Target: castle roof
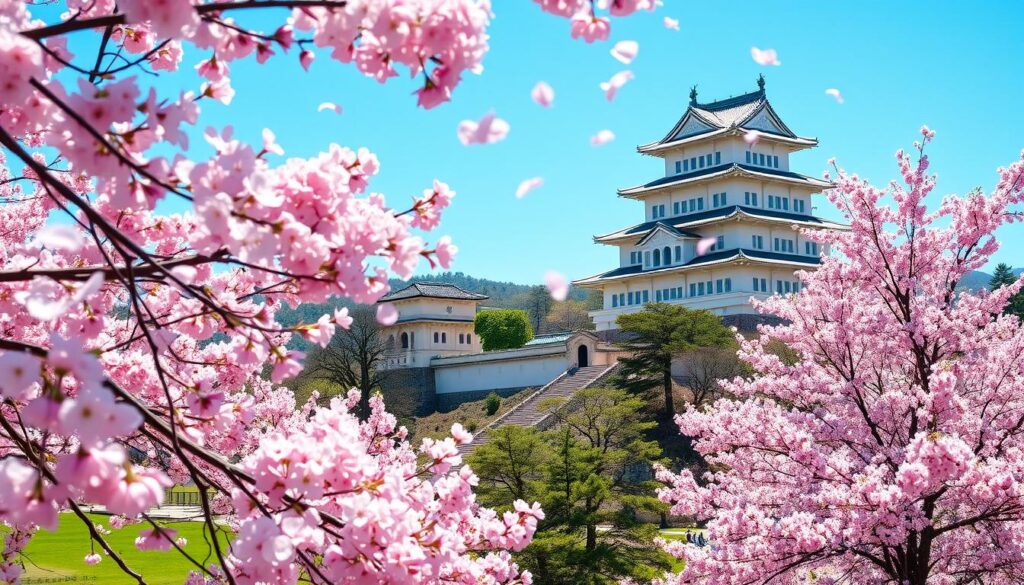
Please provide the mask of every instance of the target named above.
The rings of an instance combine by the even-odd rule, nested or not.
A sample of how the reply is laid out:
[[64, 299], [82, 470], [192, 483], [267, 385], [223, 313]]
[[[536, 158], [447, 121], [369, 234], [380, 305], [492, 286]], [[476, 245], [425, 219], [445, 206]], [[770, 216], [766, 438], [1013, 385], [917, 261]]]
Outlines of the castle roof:
[[574, 285], [584, 286], [597, 284], [609, 280], [619, 280], [639, 275], [644, 277], [671, 272], [684, 271], [694, 268], [701, 268], [710, 265], [727, 263], [737, 261], [755, 261], [776, 264], [810, 268], [820, 265], [820, 258], [816, 256], [808, 256], [793, 254], [789, 254], [742, 248], [737, 248], [715, 252], [696, 257], [683, 264], [645, 270], [639, 265], [625, 266], [574, 281]]
[[446, 299], [478, 301], [488, 299], [487, 295], [469, 292], [453, 284], [443, 283], [416, 282], [399, 290], [387, 294], [380, 298], [378, 302], [387, 302], [410, 299], [420, 297]]
[[758, 81], [758, 90], [729, 98], [703, 103], [697, 101], [696, 87], [691, 90], [689, 106], [677, 122], [661, 140], [637, 147], [639, 152], [651, 154], [691, 141], [719, 135], [738, 134], [751, 130], [756, 130], [768, 139], [783, 142], [798, 148], [817, 145], [817, 139], [797, 136], [780, 118], [766, 97], [763, 76]]
[[686, 173], [662, 177], [637, 186], [617, 190], [621, 197], [633, 198], [658, 190], [731, 176], [738, 176], [779, 181], [790, 184], [797, 184], [822, 189], [832, 187], [829, 182], [795, 172], [754, 166], [740, 163], [727, 163]]
[[809, 215], [790, 212], [749, 207], [737, 204], [714, 209], [681, 215], [676, 217], [646, 222], [605, 234], [593, 237], [596, 243], [608, 243], [627, 238], [642, 238], [660, 225], [669, 225], [680, 232], [695, 233], [687, 229], [709, 223], [731, 219], [742, 219], [746, 218], [798, 225], [811, 228], [834, 229], [845, 229], [847, 226]]

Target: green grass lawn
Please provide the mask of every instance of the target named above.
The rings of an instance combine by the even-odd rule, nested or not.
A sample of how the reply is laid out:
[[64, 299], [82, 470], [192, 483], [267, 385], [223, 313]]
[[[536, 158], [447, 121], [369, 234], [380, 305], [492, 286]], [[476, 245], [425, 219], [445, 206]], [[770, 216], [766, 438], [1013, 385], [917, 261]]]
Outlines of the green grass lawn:
[[[55, 533], [39, 530], [24, 552], [25, 576], [30, 584], [49, 578], [80, 577], [83, 581], [107, 584], [135, 583], [96, 545], [95, 550], [104, 558], [95, 566], [86, 565], [83, 560], [90, 551], [90, 539], [87, 529], [73, 513], [61, 514], [59, 528]], [[146, 582], [152, 585], [180, 585], [193, 565], [173, 548], [170, 552], [138, 551], [133, 543], [139, 531], [151, 527], [148, 523], [130, 525], [120, 530], [113, 530], [104, 538], [132, 569], [144, 576]], [[178, 531], [178, 536], [189, 540], [184, 550], [197, 560], [207, 565], [216, 558], [215, 553], [204, 537], [203, 530], [204, 524], [200, 522], [169, 522], [160, 524]], [[89, 515], [95, 523], [109, 529], [108, 515]], [[226, 537], [222, 536], [222, 550], [226, 550]]]

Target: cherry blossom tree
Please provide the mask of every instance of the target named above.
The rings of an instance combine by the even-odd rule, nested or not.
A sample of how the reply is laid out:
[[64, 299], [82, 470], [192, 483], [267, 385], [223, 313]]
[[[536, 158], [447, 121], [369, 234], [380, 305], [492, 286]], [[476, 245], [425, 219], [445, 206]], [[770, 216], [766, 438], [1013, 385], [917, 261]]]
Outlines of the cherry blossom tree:
[[[205, 130], [213, 155], [195, 160], [190, 151], [190, 133], [207, 101], [232, 102], [230, 67], [238, 61], [295, 58], [306, 69], [321, 55], [348, 64], [379, 83], [410, 73], [419, 105], [428, 109], [448, 101], [465, 72], [478, 72], [487, 49], [491, 6], [486, 0], [65, 0], [63, 14], [49, 22], [37, 17], [32, 2], [0, 0], [0, 416], [0, 520], [9, 527], [0, 561], [0, 579], [18, 582], [21, 550], [38, 528], [55, 529], [61, 511], [70, 511], [86, 524], [97, 549], [82, 561], [93, 565], [107, 557], [138, 583], [146, 582], [113, 550], [82, 510], [85, 504], [101, 505], [114, 514], [112, 526], [144, 525], [135, 544], [145, 550], [176, 550], [196, 566], [189, 583], [527, 583], [507, 552], [527, 545], [543, 511], [522, 501], [501, 516], [476, 504], [472, 489], [478, 481], [455, 447], [471, 437], [456, 424], [451, 437], [413, 447], [378, 399], [362, 424], [353, 414], [356, 393], [325, 406], [298, 405], [279, 381], [298, 372], [301, 355], [285, 347], [293, 334], [323, 346], [352, 320], [345, 310], [293, 327], [280, 326], [274, 315], [284, 303], [320, 302], [335, 294], [370, 304], [387, 292], [389, 276], [410, 277], [422, 260], [447, 268], [456, 250], [448, 237], [426, 242], [455, 192], [437, 180], [405, 209], [393, 208], [369, 186], [380, 165], [372, 151], [329, 144], [314, 158], [285, 158], [270, 128], [255, 145], [234, 136], [230, 126]], [[173, 534], [146, 516], [173, 483], [198, 486], [213, 564], [189, 557]], [[168, 93], [171, 83], [150, 81], [193, 66], [205, 82]], [[256, 30], [245, 22], [257, 10], [281, 18], [274, 31]], [[236, 536], [228, 546], [214, 535], [225, 528], [214, 517], [224, 517]], [[610, 15], [628, 14], [642, 3], [612, 2]]]
[[[676, 420], [711, 466], [702, 478], [660, 470], [659, 478], [670, 484], [660, 494], [675, 512], [707, 521], [711, 545], [704, 548], [676, 543], [665, 546], [686, 560], [685, 570], [664, 583], [803, 583], [1006, 584], [1024, 581], [1024, 331], [1016, 317], [1000, 314], [1004, 305], [1021, 287], [1021, 280], [994, 291], [961, 291], [956, 286], [968, 272], [984, 267], [998, 247], [993, 231], [1017, 219], [1024, 194], [1024, 158], [999, 171], [998, 185], [987, 195], [979, 189], [963, 197], [947, 196], [933, 213], [924, 204], [935, 185], [924, 149], [934, 134], [925, 127], [915, 158], [901, 151], [896, 155], [902, 179], [881, 189], [838, 169], [828, 196], [851, 224], [848, 232], [805, 232], [809, 236], [834, 247], [817, 272], [803, 274], [800, 294], [774, 297], [759, 305], [762, 311], [786, 319], [787, 324], [763, 328], [761, 339], [744, 341], [739, 355], [757, 371], [753, 377], [729, 380], [724, 389], [735, 398], [720, 399], [707, 409], [690, 409]], [[791, 347], [797, 360], [787, 363], [766, 348], [774, 339]]]

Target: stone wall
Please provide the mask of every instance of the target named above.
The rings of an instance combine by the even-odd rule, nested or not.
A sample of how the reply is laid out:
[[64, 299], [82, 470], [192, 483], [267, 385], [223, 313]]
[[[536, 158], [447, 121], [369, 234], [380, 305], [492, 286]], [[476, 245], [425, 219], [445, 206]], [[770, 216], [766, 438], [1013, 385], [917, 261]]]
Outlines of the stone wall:
[[402, 368], [387, 371], [381, 385], [382, 393], [389, 412], [399, 417], [420, 416], [425, 416], [437, 411], [437, 396], [435, 386], [433, 369], [429, 367], [420, 368]]

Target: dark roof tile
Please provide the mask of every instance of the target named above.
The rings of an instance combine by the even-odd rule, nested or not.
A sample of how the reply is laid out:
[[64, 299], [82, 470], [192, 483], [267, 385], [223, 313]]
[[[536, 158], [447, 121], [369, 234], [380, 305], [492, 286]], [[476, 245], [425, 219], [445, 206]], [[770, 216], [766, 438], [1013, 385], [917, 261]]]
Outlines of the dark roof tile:
[[470, 292], [452, 284], [447, 284], [416, 282], [406, 287], [388, 294], [380, 298], [378, 302], [385, 302], [420, 297], [439, 298], [461, 300], [486, 300], [489, 296]]

